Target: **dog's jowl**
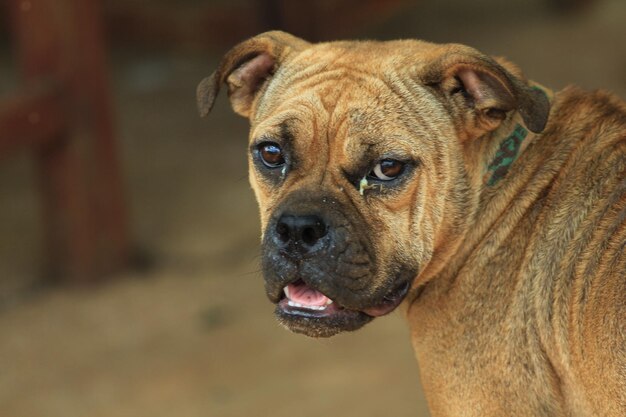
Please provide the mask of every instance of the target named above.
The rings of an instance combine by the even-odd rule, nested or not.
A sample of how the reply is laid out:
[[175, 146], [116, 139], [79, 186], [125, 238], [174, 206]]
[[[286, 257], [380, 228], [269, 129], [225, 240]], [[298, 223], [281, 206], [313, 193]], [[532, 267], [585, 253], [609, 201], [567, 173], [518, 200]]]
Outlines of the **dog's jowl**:
[[262, 229], [262, 265], [267, 295], [276, 306], [278, 320], [292, 331], [319, 338], [354, 330], [402, 305], [410, 326], [422, 380], [433, 416], [626, 416], [626, 105], [612, 94], [568, 88], [557, 93], [526, 79], [518, 67], [459, 44], [438, 45], [420, 41], [310, 43], [282, 32], [267, 32], [238, 45], [228, 52], [215, 72], [200, 83], [197, 97], [201, 114], [208, 114], [222, 85], [226, 84], [232, 108], [250, 120], [249, 152], [250, 180], [260, 206]]

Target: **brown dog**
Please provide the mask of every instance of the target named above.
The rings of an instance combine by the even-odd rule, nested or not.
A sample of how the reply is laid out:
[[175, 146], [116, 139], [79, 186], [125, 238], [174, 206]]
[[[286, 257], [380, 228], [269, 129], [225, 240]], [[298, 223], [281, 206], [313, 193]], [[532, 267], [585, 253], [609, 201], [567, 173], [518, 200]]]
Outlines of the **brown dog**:
[[309, 43], [282, 32], [268, 32], [237, 45], [224, 58], [218, 69], [198, 86], [198, 102], [202, 115], [209, 113], [221, 84], [226, 82], [233, 109], [250, 120], [250, 179], [260, 205], [263, 234], [263, 268], [266, 290], [281, 323], [293, 331], [317, 337], [355, 329], [404, 303], [428, 401], [434, 416], [626, 416], [626, 104], [609, 94], [569, 88], [555, 94], [526, 80], [515, 66], [461, 45], [437, 45], [419, 41]]

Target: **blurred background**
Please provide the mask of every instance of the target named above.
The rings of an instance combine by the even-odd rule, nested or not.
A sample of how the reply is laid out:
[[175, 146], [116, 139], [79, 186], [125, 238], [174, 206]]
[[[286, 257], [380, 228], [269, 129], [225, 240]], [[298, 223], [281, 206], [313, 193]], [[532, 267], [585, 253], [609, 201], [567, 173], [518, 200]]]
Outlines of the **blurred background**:
[[215, 68], [222, 54], [237, 42], [265, 30], [280, 28], [314, 41], [348, 38], [418, 38], [438, 42], [460, 42], [516, 62], [530, 78], [556, 90], [573, 83], [588, 89], [607, 88], [626, 98], [626, 3], [622, 0], [307, 0], [5, 0], [0, 3], [0, 417], [147, 416], [317, 416], [326, 414], [348, 416], [428, 416], [405, 322], [398, 313], [377, 320], [356, 333], [316, 341], [284, 331], [273, 319], [272, 306], [265, 298], [258, 265], [259, 231], [256, 205], [247, 181], [246, 153], [247, 121], [234, 115], [222, 96], [206, 121], [196, 116], [195, 85]]

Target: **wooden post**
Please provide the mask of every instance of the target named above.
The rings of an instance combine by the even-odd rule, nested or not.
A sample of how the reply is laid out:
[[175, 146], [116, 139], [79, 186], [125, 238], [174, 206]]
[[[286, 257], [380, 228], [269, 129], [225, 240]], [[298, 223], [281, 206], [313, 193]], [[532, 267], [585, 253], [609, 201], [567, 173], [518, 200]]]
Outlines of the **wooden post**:
[[66, 129], [36, 149], [43, 200], [47, 265], [47, 272], [60, 280], [79, 283], [91, 282], [127, 263], [129, 258], [129, 240], [122, 182], [113, 133], [110, 91], [108, 83], [102, 31], [100, 4], [94, 0], [9, 0], [19, 68], [26, 89], [42, 84], [59, 85], [66, 121]]

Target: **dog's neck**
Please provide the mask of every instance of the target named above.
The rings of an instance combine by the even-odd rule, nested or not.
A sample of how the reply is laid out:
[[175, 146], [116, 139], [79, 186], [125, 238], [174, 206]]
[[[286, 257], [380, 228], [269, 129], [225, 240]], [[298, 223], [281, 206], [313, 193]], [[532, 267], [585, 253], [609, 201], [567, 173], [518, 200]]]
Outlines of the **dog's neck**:
[[[504, 211], [517, 192], [510, 190], [510, 179], [517, 175], [515, 162], [524, 158], [524, 153], [533, 142], [541, 139], [541, 134], [532, 132], [525, 127], [522, 117], [519, 113], [515, 112], [505, 119], [498, 128], [467, 145], [466, 154], [466, 169], [469, 176], [471, 208], [465, 219], [465, 223], [454, 234], [444, 233], [446, 239], [440, 239], [440, 244], [436, 245], [432, 260], [422, 272], [420, 279], [415, 282], [417, 288], [438, 276], [445, 270], [453, 274], [448, 278], [453, 279], [454, 271], [461, 267], [465, 258], [491, 226], [483, 218], [482, 213], [488, 205], [490, 213]], [[532, 82], [532, 87], [544, 92], [551, 103], [553, 96], [553, 91]], [[498, 215], [490, 218], [498, 219]]]
[[[472, 193], [474, 203], [473, 215], [469, 217], [466, 231], [461, 238], [460, 249], [453, 257], [463, 265], [465, 256], [463, 252], [470, 253], [472, 249], [484, 236], [491, 228], [493, 224], [482, 215], [486, 212], [490, 213], [489, 219], [498, 219], [500, 213], [507, 209], [511, 202], [524, 187], [519, 188], [520, 180], [516, 177], [523, 172], [524, 161], [533, 143], [542, 140], [542, 133], [535, 133], [526, 128], [520, 112], [514, 112], [496, 129], [478, 140], [474, 150], [478, 156], [471, 158], [474, 165], [469, 167]], [[551, 103], [553, 99], [553, 91], [531, 81], [530, 86], [544, 93]]]

